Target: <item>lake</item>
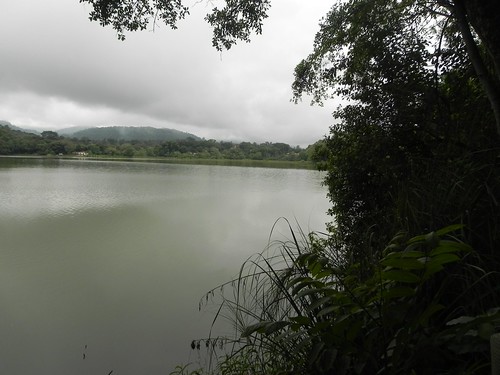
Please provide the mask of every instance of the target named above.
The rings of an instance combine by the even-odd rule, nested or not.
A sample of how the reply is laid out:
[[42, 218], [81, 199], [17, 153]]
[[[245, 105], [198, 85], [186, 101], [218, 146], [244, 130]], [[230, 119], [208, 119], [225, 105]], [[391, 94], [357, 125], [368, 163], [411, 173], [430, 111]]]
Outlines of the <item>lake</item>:
[[[211, 311], [197, 310], [204, 293], [236, 275], [242, 262], [255, 253], [262, 251], [268, 243], [272, 226], [279, 217], [287, 217], [293, 224], [296, 220], [304, 231], [323, 231], [329, 218], [326, 213], [329, 206], [321, 172], [308, 170], [186, 165], [155, 163], [53, 159], [0, 158], [0, 373], [8, 375], [101, 374], [125, 375], [168, 374], [179, 364], [197, 361], [197, 352], [190, 349], [191, 340], [207, 336], [213, 316]], [[285, 223], [281, 220], [271, 238], [289, 237]]]

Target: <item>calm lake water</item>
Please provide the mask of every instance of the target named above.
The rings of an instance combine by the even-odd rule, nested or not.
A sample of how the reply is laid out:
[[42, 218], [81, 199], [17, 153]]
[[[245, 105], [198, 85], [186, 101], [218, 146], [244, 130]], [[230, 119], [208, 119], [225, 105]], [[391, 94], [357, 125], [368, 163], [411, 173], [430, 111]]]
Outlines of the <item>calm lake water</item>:
[[[210, 311], [198, 311], [199, 300], [209, 289], [231, 279], [245, 259], [266, 247], [273, 224], [280, 216], [299, 223], [304, 231], [322, 231], [329, 219], [325, 213], [329, 206], [320, 172], [305, 170], [184, 165], [154, 163], [0, 158], [0, 375], [48, 375], [65, 374], [106, 375], [113, 370], [113, 375], [150, 375], [168, 374], [178, 364], [197, 361], [197, 353], [189, 348], [192, 339], [206, 337], [213, 317]], [[272, 238], [287, 236], [286, 225], [279, 224]]]

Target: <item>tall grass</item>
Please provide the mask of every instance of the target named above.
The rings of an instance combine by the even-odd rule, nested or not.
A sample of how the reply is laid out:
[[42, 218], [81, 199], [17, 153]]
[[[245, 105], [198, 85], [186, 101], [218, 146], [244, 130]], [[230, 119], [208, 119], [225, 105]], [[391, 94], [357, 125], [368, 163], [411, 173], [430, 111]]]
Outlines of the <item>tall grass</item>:
[[[201, 372], [227, 375], [250, 374], [394, 374], [489, 373], [488, 338], [500, 329], [499, 273], [482, 267], [481, 256], [459, 238], [464, 226], [456, 225], [410, 238], [406, 233], [400, 233], [381, 251], [382, 257], [374, 265], [368, 278], [359, 279], [359, 263], [349, 264], [328, 241], [328, 237], [315, 233], [307, 234], [295, 229], [285, 220], [289, 230], [289, 240], [272, 241], [267, 249], [246, 261], [235, 279], [208, 292], [202, 302], [203, 306], [214, 304], [218, 306], [214, 324], [221, 319], [230, 320], [234, 332], [224, 337], [210, 337], [192, 342], [195, 350], [206, 348], [210, 358]], [[179, 368], [179, 373], [187, 373], [186, 368]]]

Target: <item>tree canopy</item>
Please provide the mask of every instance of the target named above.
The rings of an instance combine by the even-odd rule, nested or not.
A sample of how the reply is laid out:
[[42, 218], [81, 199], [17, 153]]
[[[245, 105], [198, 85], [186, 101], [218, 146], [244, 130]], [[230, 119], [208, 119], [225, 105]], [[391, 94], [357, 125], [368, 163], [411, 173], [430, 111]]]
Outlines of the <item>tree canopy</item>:
[[[88, 3], [92, 5], [89, 19], [93, 21], [97, 21], [103, 26], [111, 26], [117, 31], [119, 39], [125, 40], [125, 32], [130, 31], [144, 30], [151, 24], [161, 22], [174, 29], [177, 27], [177, 22], [189, 14], [189, 7], [181, 0], [80, 0], [80, 3]], [[229, 49], [239, 40], [249, 42], [252, 32], [261, 33], [263, 21], [267, 16], [267, 12], [270, 6], [270, 0], [229, 0], [224, 2], [224, 7], [214, 7], [205, 19], [214, 29], [213, 44], [218, 50]]]
[[[500, 72], [497, 68], [500, 63], [498, 51], [500, 44], [496, 42], [499, 32], [495, 25], [498, 17], [485, 17], [486, 9], [493, 1], [478, 2], [476, 9], [468, 1], [436, 1], [353, 0], [336, 3], [322, 22], [315, 40], [313, 53], [298, 65], [295, 72], [296, 78], [293, 86], [296, 100], [304, 93], [312, 94], [315, 102], [320, 102], [327, 98], [334, 96], [365, 103], [378, 101], [377, 106], [382, 118], [392, 123], [387, 110], [397, 98], [411, 107], [428, 98], [423, 87], [427, 82], [436, 81], [442, 74], [461, 67], [468, 66], [475, 70], [479, 83], [490, 103], [495, 118], [497, 133], [500, 134]], [[412, 100], [408, 100], [408, 92], [413, 94]]]
[[[231, 160], [266, 160], [296, 162], [304, 162], [309, 161], [311, 148], [303, 149], [298, 146], [294, 147], [284, 143], [276, 143], [266, 142], [261, 144], [246, 142], [236, 143], [201, 139], [195, 136], [191, 136], [187, 133], [164, 133], [165, 129], [143, 128], [128, 128], [129, 132], [118, 133], [116, 127], [87, 129], [89, 131], [77, 132], [70, 136], [60, 136], [54, 131], [44, 131], [40, 135], [12, 129], [7, 126], [0, 124], [0, 155], [41, 155], [78, 156], [82, 154], [93, 157], [138, 157], [159, 158]], [[308, 163], [300, 166], [308, 168], [313, 166]]]
[[[466, 7], [459, 1], [432, 1], [353, 0], [336, 3], [322, 21], [314, 43], [313, 52], [296, 67], [293, 88], [296, 101], [305, 93], [312, 95], [314, 103], [341, 96], [345, 102], [334, 112], [337, 122], [331, 129], [326, 148], [329, 192], [335, 224], [331, 231], [341, 247], [362, 261], [370, 247], [390, 240], [391, 235], [402, 228], [417, 233], [464, 220], [470, 221], [470, 228], [478, 237], [495, 238], [497, 234], [481, 232], [482, 217], [498, 218], [497, 212], [479, 213], [482, 209], [458, 195], [457, 184], [476, 184], [477, 200], [496, 196], [496, 187], [489, 192], [480, 187], [485, 185], [497, 186], [498, 182], [489, 181], [483, 172], [497, 173], [494, 166], [500, 131], [497, 113], [499, 78], [495, 65], [495, 46], [489, 47], [482, 43], [481, 35], [473, 27], [470, 4]], [[485, 38], [492, 38], [499, 32], [493, 28]], [[483, 202], [485, 210], [490, 203]]]

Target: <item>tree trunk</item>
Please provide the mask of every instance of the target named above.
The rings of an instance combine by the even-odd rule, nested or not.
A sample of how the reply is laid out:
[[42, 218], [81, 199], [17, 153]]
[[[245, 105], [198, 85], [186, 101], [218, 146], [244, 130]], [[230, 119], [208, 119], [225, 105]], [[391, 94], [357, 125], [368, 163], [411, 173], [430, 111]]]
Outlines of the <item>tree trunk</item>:
[[[450, 8], [457, 22], [458, 27], [465, 43], [467, 51], [480, 82], [487, 96], [493, 111], [495, 117], [497, 133], [500, 137], [500, 34], [498, 26], [500, 21], [498, 20], [500, 16], [493, 8], [497, 8], [492, 4], [499, 0], [456, 0]], [[488, 69], [475, 41], [470, 26], [473, 26], [481, 41], [491, 58], [494, 66], [494, 75]], [[475, 27], [474, 23], [479, 23], [478, 28]], [[488, 14], [488, 9], [491, 14]]]
[[481, 41], [493, 62], [497, 81], [500, 82], [500, 4], [498, 0], [459, 0], [466, 12], [468, 20], [481, 40]]

